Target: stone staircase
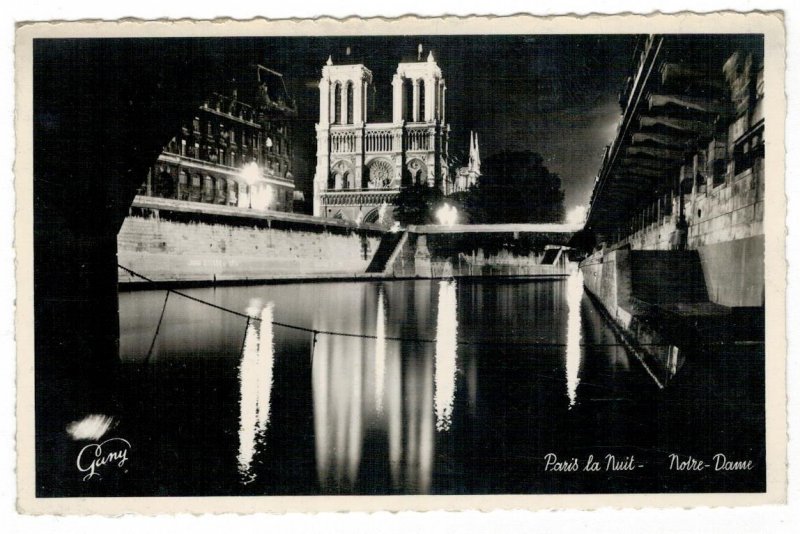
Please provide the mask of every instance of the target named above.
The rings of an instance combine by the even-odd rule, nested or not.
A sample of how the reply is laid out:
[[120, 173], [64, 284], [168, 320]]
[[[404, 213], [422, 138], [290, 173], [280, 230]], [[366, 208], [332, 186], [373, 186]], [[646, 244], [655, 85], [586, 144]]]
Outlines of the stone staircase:
[[634, 314], [656, 326], [663, 336], [675, 343], [690, 337], [698, 343], [712, 341], [763, 340], [763, 312], [731, 308], [714, 303], [709, 298], [701, 261], [697, 251], [647, 251], [635, 250], [630, 252], [631, 286], [631, 309]]
[[407, 232], [397, 232], [395, 233], [387, 233], [382, 236], [381, 241], [371, 261], [366, 270], [366, 273], [382, 273], [386, 270], [395, 251], [404, 243], [407, 236]]
[[561, 251], [557, 248], [552, 249], [548, 249], [546, 250], [542, 259], [541, 264], [551, 265], [555, 263]]

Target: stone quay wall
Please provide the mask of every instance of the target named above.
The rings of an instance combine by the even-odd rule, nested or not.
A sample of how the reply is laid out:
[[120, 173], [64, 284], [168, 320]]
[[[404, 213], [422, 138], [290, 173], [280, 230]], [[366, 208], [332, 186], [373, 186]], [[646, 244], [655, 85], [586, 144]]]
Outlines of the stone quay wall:
[[[705, 185], [698, 187], [684, 198], [684, 208], [688, 225], [687, 249], [695, 250], [699, 253], [709, 297], [712, 302], [729, 307], [757, 307], [764, 304], [764, 180], [764, 169], [761, 164], [746, 170], [718, 186]], [[632, 250], [667, 250], [671, 249], [670, 237], [675, 230], [679, 211], [678, 199], [676, 196], [672, 213], [645, 227], [619, 243], [616, 247], [629, 245]]]
[[562, 277], [569, 274], [566, 252], [556, 264], [542, 264], [546, 245], [555, 243], [562, 244], [568, 241], [569, 235], [509, 235], [501, 237], [493, 233], [446, 234], [409, 232], [408, 238], [393, 257], [385, 272], [389, 275], [397, 277], [444, 278], [457, 277]]
[[[378, 246], [382, 232], [376, 228], [357, 228], [353, 225], [328, 221], [323, 224], [315, 218], [288, 214], [256, 214], [222, 206], [198, 206], [193, 203], [161, 199], [138, 200], [134, 202], [129, 216], [124, 221], [118, 236], [118, 263], [157, 282], [221, 282], [257, 280], [350, 277], [364, 272]], [[144, 281], [120, 269], [119, 278], [120, 283], [140, 283]]]

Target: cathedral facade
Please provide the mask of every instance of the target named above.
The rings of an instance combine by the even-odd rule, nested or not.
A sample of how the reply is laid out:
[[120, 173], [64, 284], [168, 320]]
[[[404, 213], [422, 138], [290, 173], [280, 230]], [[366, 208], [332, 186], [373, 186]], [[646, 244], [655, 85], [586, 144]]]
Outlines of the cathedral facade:
[[363, 222], [387, 224], [391, 222], [392, 202], [402, 186], [425, 183], [448, 194], [454, 190], [454, 180], [449, 176], [447, 163], [449, 127], [445, 119], [446, 85], [440, 69], [430, 52], [426, 61], [399, 63], [392, 81], [392, 123], [369, 122], [368, 93], [373, 81], [371, 71], [361, 64], [334, 65], [330, 57], [323, 68], [320, 83], [320, 116], [317, 126], [317, 160], [313, 193], [314, 216]]

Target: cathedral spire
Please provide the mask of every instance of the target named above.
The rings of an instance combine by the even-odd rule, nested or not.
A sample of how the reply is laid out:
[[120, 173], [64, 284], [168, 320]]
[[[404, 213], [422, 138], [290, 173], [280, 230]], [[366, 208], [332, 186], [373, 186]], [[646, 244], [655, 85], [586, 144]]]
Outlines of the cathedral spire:
[[478, 140], [478, 134], [472, 131], [470, 133], [470, 141], [469, 164], [469, 169], [479, 174], [480, 172], [480, 167], [481, 163], [480, 158]]

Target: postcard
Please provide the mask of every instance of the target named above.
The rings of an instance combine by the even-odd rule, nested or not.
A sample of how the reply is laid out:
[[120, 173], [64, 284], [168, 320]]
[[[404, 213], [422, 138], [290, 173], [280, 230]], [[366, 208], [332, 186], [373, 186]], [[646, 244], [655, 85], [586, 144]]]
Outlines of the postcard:
[[785, 34], [780, 13], [707, 14], [281, 20], [30, 22], [16, 27], [17, 161], [18, 508], [29, 514], [541, 509], [551, 508], [739, 506], [786, 502], [784, 87]]

